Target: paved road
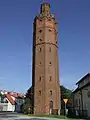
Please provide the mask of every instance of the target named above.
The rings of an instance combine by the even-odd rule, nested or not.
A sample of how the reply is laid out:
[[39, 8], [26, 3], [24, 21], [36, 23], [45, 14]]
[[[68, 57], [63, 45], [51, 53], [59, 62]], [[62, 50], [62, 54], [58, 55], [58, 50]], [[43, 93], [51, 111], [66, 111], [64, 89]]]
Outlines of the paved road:
[[[29, 117], [22, 114], [12, 113], [0, 113], [0, 120], [64, 120], [66, 119], [62, 119], [52, 118], [43, 118]], [[79, 120], [81, 120], [80, 118]], [[88, 120], [90, 120], [89, 118]], [[69, 120], [69, 119], [68, 118], [68, 120]], [[74, 120], [75, 120], [75, 119], [74, 118]]]
[[55, 119], [51, 118], [41, 118], [29, 117], [21, 114], [13, 113], [0, 113], [0, 120], [58, 120], [60, 119], [56, 119], [54, 118]]

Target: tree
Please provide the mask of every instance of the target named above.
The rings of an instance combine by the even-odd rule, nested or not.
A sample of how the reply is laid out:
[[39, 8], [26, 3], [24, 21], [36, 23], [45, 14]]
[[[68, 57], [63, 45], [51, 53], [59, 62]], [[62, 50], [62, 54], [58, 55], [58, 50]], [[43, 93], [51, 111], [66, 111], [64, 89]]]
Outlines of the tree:
[[26, 96], [24, 100], [25, 101], [22, 107], [24, 113], [27, 114], [33, 113], [32, 108], [32, 97], [31, 93], [32, 91], [32, 87], [30, 87], [27, 91], [25, 96]]
[[72, 91], [66, 88], [62, 85], [61, 87], [60, 85], [61, 93], [61, 108], [64, 114], [65, 104], [63, 100], [64, 99], [66, 99], [64, 98], [68, 99], [67, 105], [67, 109], [70, 109], [72, 106]]
[[[65, 104], [63, 100], [63, 99], [67, 98], [68, 99], [67, 106], [68, 109], [72, 107], [72, 91], [68, 89], [63, 86], [60, 86], [61, 92], [61, 109], [64, 110]], [[32, 89], [32, 85], [27, 91], [26, 93], [25, 102], [23, 106], [23, 109], [24, 113], [28, 113], [26, 114], [31, 113], [32, 113], [32, 108], [33, 110], [32, 105], [32, 95], [33, 97]]]

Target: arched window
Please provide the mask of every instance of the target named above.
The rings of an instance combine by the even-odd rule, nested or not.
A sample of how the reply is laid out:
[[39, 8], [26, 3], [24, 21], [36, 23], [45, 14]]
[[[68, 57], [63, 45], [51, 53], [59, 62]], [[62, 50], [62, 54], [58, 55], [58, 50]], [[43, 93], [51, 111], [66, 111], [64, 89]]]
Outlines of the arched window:
[[49, 77], [49, 81], [52, 81], [52, 77], [50, 75]]
[[51, 61], [50, 60], [49, 65], [51, 65]]
[[50, 90], [50, 95], [52, 95], [52, 90]]
[[41, 48], [39, 48], [39, 52], [41, 52]]
[[49, 29], [48, 31], [51, 32], [53, 30]]
[[53, 110], [53, 101], [50, 101], [49, 105], [51, 110], [52, 108]]

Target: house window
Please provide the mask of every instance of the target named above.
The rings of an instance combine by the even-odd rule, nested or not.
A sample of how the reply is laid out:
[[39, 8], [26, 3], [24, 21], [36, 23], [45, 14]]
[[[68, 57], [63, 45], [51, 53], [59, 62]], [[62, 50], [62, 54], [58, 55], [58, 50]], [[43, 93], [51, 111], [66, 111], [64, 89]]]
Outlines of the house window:
[[49, 52], [51, 52], [51, 47], [49, 47]]
[[76, 98], [75, 103], [75, 107], [78, 107], [78, 100]]
[[8, 100], [5, 100], [5, 103], [8, 103]]
[[87, 94], [88, 98], [90, 98], [90, 91], [88, 91]]
[[41, 91], [40, 89], [39, 94], [41, 97]]
[[50, 90], [50, 95], [52, 95], [52, 90]]

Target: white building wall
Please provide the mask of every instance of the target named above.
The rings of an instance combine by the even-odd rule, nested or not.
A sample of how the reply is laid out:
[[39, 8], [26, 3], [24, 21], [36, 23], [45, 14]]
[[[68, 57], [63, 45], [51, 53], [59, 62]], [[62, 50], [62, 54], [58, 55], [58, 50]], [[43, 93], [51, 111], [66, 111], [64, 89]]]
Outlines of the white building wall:
[[8, 101], [8, 106], [7, 111], [11, 111], [14, 112], [15, 110], [15, 105], [13, 105], [9, 102]]
[[8, 103], [0, 103], [0, 111], [7, 111], [8, 105]]

